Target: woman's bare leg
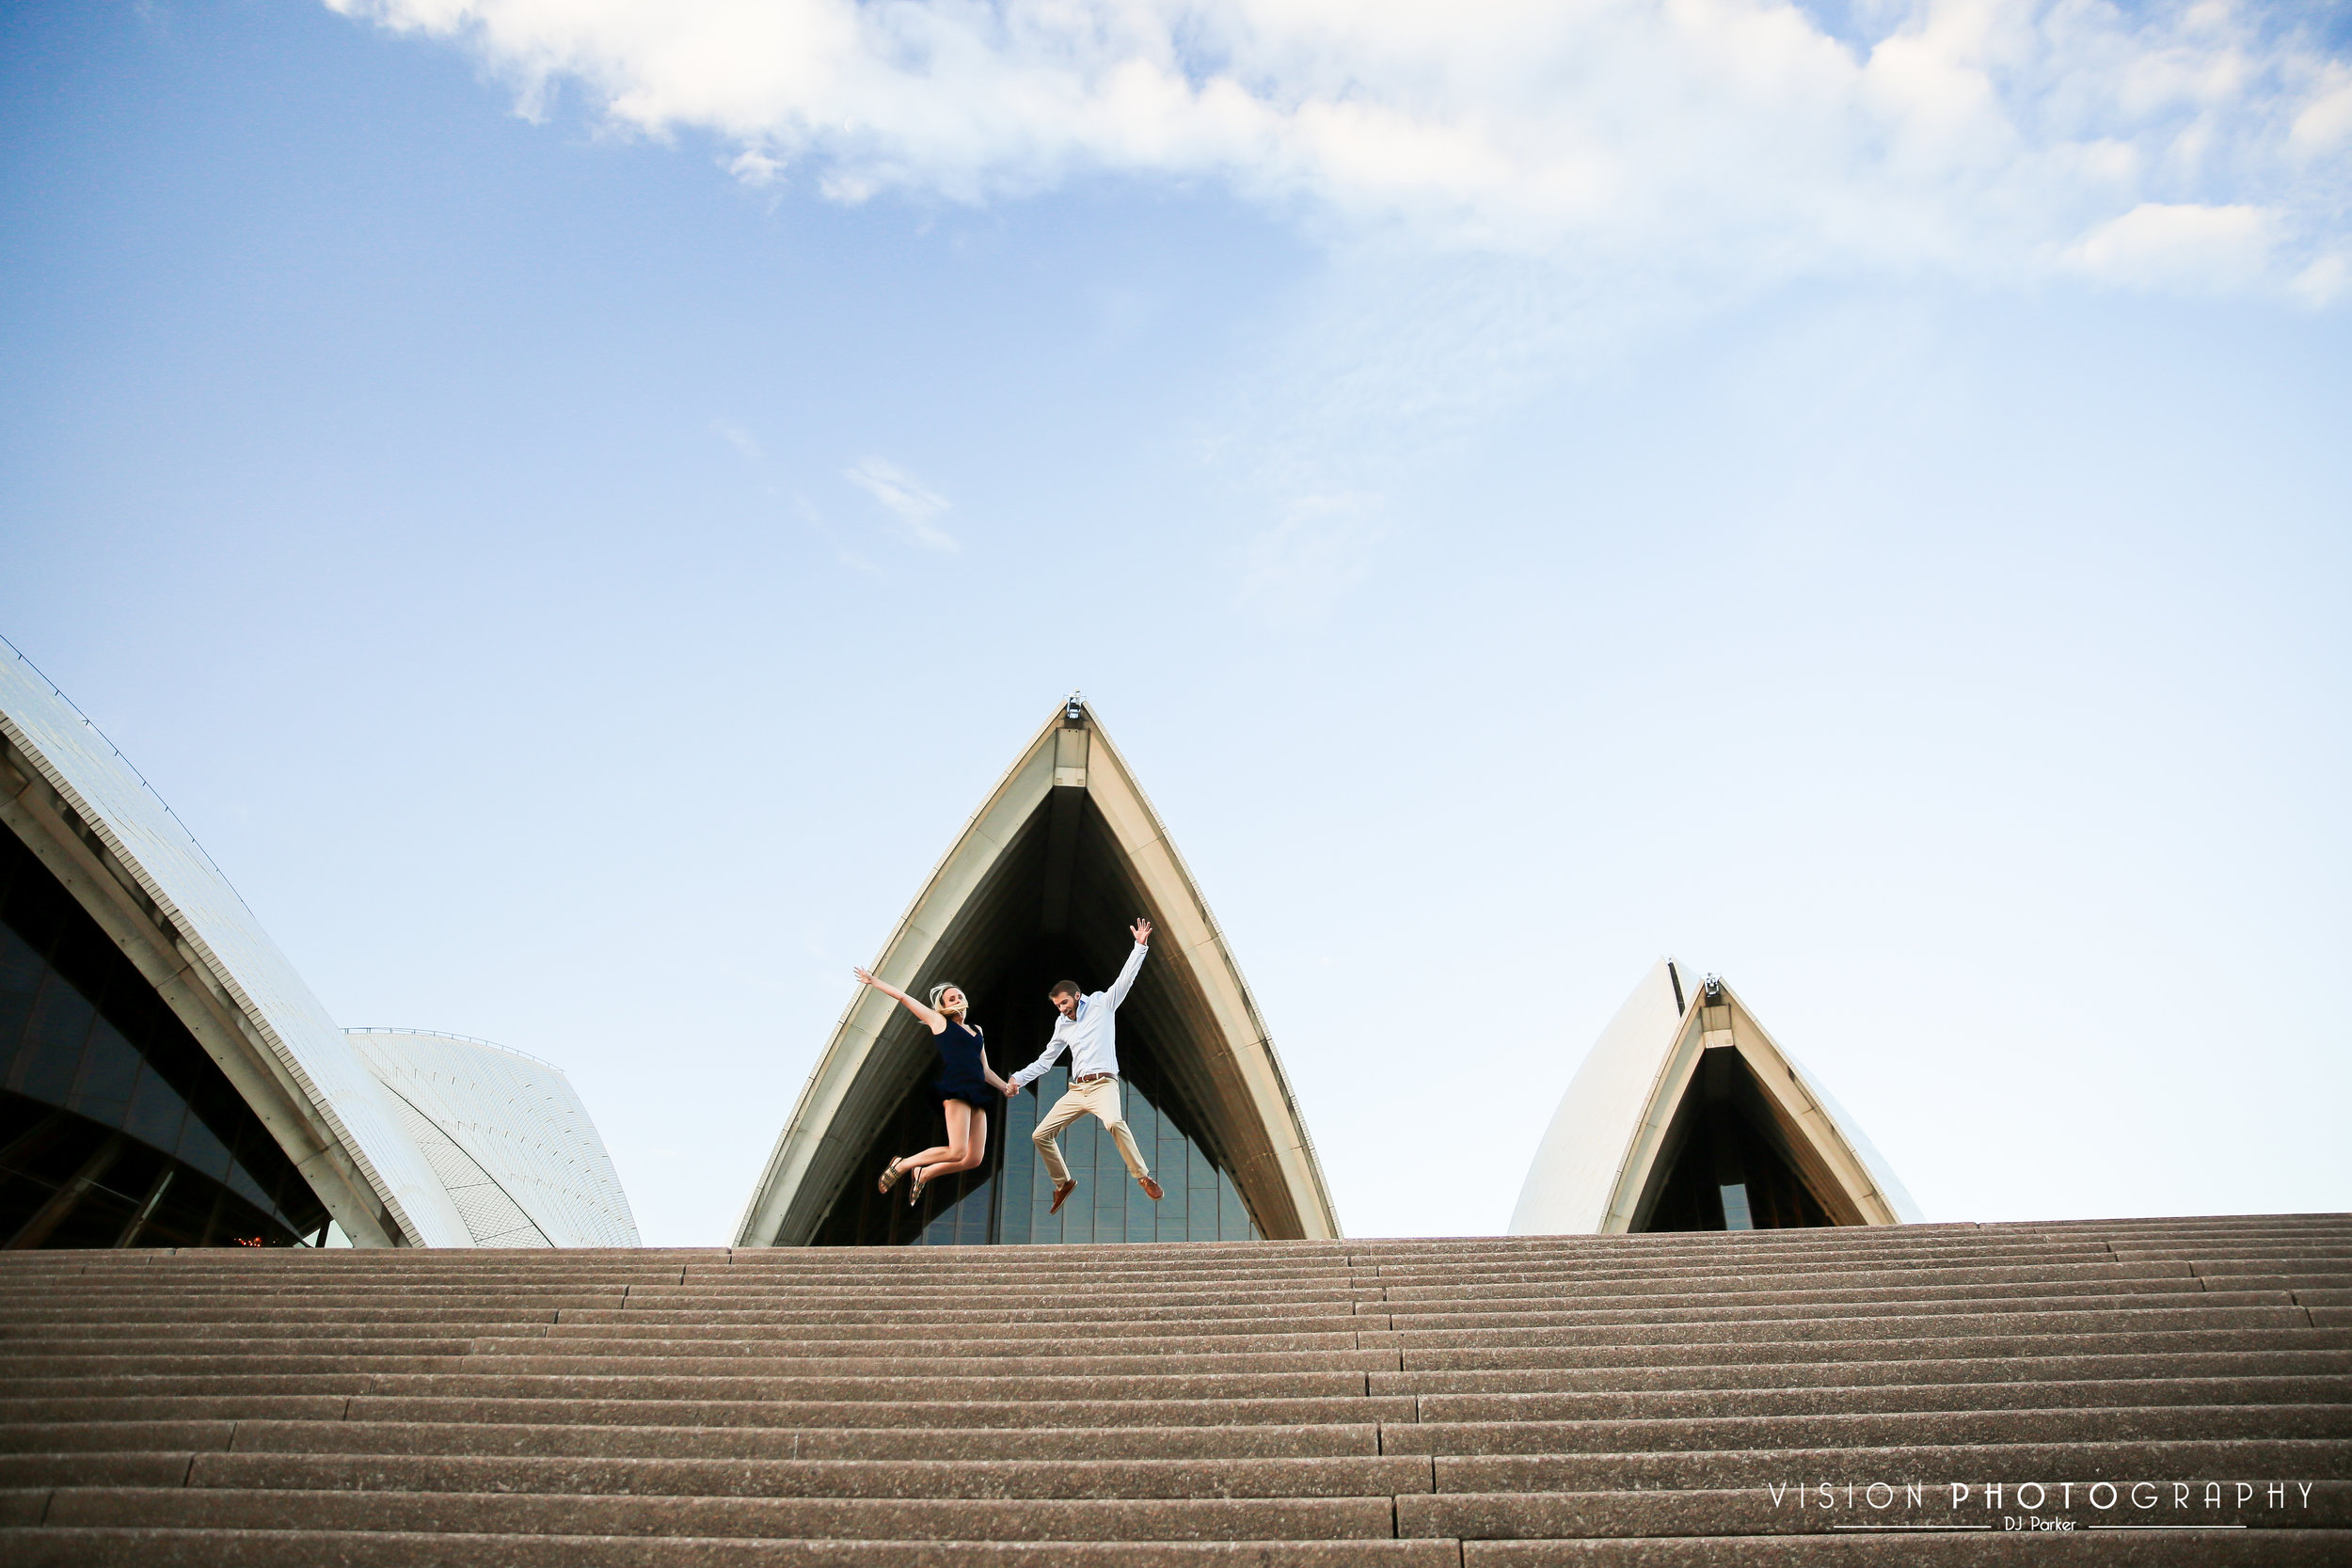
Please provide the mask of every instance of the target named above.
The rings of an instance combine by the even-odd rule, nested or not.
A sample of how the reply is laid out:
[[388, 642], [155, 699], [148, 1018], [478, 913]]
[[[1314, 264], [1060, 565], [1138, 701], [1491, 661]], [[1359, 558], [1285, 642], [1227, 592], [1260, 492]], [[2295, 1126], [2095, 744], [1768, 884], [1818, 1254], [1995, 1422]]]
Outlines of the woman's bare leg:
[[[969, 1132], [965, 1142], [965, 1154], [961, 1162], [951, 1167], [958, 1170], [975, 1169], [984, 1162], [987, 1144], [987, 1112], [974, 1108], [971, 1112]], [[933, 1177], [946, 1173], [946, 1167], [934, 1167], [929, 1174]]]
[[926, 1183], [954, 1173], [977, 1168], [986, 1157], [987, 1114], [960, 1101], [947, 1101], [945, 1107], [951, 1144], [946, 1148], [927, 1150], [903, 1162], [903, 1168], [914, 1171], [918, 1183]]
[[970, 1168], [962, 1163], [969, 1136], [973, 1108], [961, 1101], [946, 1100], [943, 1107], [948, 1139], [947, 1144], [925, 1149], [901, 1161], [900, 1169], [914, 1174], [919, 1181], [939, 1173], [931, 1167], [953, 1164], [956, 1169]]

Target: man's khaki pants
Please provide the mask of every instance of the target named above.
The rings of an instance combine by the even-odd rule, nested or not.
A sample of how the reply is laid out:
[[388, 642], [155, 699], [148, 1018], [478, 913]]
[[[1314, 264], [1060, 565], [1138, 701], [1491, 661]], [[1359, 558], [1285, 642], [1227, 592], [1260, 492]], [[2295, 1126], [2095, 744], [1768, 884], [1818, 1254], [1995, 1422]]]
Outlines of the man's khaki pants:
[[1120, 1084], [1117, 1078], [1104, 1078], [1083, 1084], [1073, 1084], [1043, 1117], [1031, 1137], [1052, 1180], [1057, 1184], [1073, 1180], [1057, 1141], [1059, 1132], [1084, 1115], [1091, 1114], [1106, 1126], [1130, 1174], [1140, 1180], [1150, 1172], [1122, 1112]]

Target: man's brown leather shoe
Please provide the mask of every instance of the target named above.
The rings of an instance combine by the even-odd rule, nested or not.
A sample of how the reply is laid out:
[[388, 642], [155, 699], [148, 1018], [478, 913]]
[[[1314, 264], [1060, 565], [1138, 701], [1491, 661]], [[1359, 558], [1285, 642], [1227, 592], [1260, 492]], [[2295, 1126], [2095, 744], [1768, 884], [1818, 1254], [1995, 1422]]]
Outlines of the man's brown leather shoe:
[[1161, 1185], [1152, 1177], [1146, 1176], [1139, 1179], [1139, 1183], [1149, 1197], [1155, 1201], [1160, 1200], [1164, 1195]]
[[1073, 1180], [1064, 1182], [1057, 1183], [1053, 1193], [1049, 1214], [1057, 1212], [1069, 1196], [1076, 1190], [1077, 1182]]

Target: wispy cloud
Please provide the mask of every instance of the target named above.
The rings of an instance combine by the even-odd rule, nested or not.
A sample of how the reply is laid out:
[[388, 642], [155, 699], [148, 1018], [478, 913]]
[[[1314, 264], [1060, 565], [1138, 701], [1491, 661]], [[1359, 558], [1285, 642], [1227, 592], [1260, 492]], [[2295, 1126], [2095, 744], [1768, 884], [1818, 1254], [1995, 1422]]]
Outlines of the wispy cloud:
[[580, 83], [615, 123], [657, 134], [696, 127], [726, 140], [738, 176], [759, 184], [798, 177], [843, 201], [904, 188], [966, 200], [1041, 189], [1076, 170], [1109, 169], [1222, 179], [1240, 194], [1357, 232], [1402, 232], [1427, 245], [1532, 255], [1597, 276], [1658, 268], [1734, 284], [1808, 273], [1933, 268], [1992, 280], [2083, 270], [2103, 246], [2143, 253], [2153, 220], [2107, 231], [2150, 208], [2246, 209], [2269, 238], [2256, 265], [2243, 245], [2168, 245], [2164, 266], [2122, 269], [2132, 286], [2283, 287], [2344, 247], [2352, 204], [2352, 69], [2316, 24], [2237, 0], [1897, 0], [1840, 8], [1837, 30], [1784, 0], [1524, 0], [1482, 6], [1289, 0], [329, 0], [343, 11], [475, 48], [527, 98], [558, 77]]
[[741, 426], [730, 420], [721, 419], [712, 421], [712, 430], [747, 459], [756, 463], [762, 460], [763, 453], [756, 440]]
[[843, 471], [843, 477], [868, 493], [898, 519], [914, 541], [935, 550], [953, 553], [960, 547], [957, 540], [938, 524], [937, 519], [950, 508], [950, 501], [902, 470], [880, 459], [870, 457]]

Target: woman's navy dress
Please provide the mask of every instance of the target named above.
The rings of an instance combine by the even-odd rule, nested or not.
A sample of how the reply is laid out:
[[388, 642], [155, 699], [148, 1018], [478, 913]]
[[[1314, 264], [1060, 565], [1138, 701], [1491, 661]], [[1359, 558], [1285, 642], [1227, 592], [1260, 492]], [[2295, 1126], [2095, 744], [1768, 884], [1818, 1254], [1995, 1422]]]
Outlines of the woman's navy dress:
[[1002, 1097], [988, 1083], [981, 1068], [981, 1054], [984, 1044], [983, 1033], [949, 1018], [944, 1030], [932, 1037], [944, 1068], [932, 1086], [942, 1099], [960, 1100], [982, 1111], [993, 1108]]

